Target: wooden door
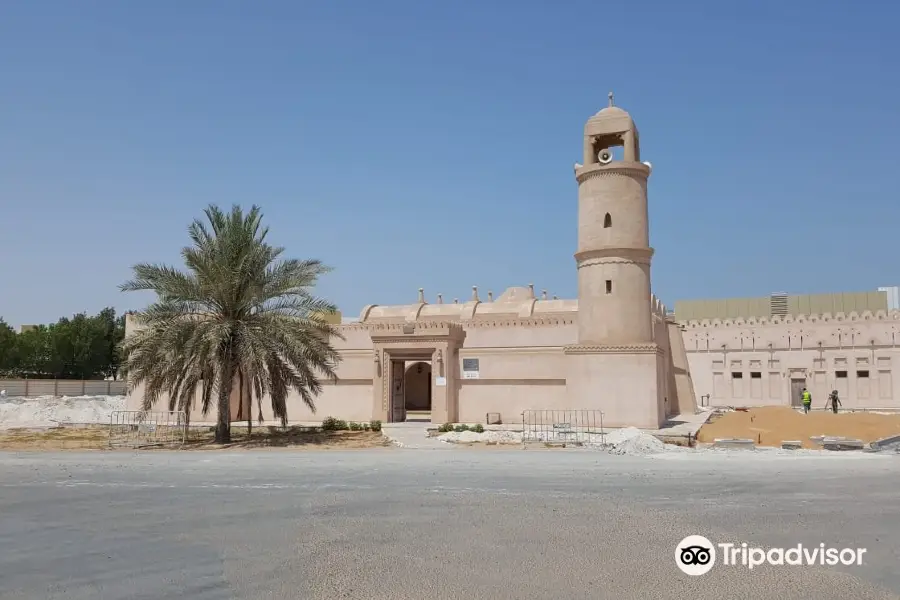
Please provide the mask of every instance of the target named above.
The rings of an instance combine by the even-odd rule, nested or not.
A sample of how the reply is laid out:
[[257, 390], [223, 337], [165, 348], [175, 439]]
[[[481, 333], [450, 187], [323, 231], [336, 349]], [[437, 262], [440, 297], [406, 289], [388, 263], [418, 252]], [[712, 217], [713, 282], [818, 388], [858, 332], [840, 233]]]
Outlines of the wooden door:
[[404, 361], [399, 361], [395, 360], [391, 362], [391, 383], [392, 397], [390, 422], [402, 422], [406, 420], [405, 407], [405, 391], [404, 387], [405, 367]]
[[802, 391], [806, 386], [806, 379], [791, 379], [791, 406], [796, 407], [802, 407]]

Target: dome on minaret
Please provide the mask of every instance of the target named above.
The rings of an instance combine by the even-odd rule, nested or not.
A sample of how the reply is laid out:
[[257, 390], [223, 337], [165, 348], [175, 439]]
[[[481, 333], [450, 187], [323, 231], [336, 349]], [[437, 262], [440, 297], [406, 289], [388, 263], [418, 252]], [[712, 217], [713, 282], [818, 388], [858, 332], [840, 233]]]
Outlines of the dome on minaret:
[[633, 127], [633, 121], [629, 113], [621, 108], [614, 105], [614, 97], [612, 91], [608, 95], [609, 101], [608, 105], [593, 115], [588, 121], [589, 124], [592, 123], [615, 121], [619, 123], [627, 123]]
[[592, 118], [603, 117], [622, 117], [620, 116], [630, 117], [629, 113], [619, 107], [613, 106], [608, 106], [595, 113]]

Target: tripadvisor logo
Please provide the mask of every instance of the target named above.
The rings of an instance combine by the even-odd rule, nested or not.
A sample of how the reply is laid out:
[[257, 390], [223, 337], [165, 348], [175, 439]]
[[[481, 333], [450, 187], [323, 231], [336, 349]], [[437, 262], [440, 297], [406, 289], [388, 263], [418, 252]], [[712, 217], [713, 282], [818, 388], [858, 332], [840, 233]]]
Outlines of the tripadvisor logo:
[[868, 550], [864, 548], [840, 548], [828, 547], [823, 543], [816, 546], [805, 546], [801, 544], [788, 548], [764, 548], [751, 546], [746, 543], [721, 543], [715, 544], [703, 536], [692, 535], [685, 538], [676, 546], [675, 553], [676, 564], [683, 573], [693, 576], [702, 575], [710, 571], [718, 560], [724, 566], [741, 566], [749, 570], [765, 564], [780, 566], [811, 566], [862, 565], [863, 556]]
[[692, 535], [685, 538], [676, 546], [675, 557], [677, 566], [686, 574], [694, 576], [706, 574], [715, 565], [716, 559], [715, 545], [705, 537], [697, 535]]

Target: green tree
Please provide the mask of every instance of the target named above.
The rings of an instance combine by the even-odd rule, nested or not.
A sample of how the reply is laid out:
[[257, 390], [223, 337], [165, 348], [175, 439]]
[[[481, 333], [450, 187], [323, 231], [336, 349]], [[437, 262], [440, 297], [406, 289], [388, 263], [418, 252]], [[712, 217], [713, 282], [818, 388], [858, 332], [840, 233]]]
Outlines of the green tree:
[[114, 327], [115, 316], [113, 310], [112, 325], [108, 326], [108, 315], [101, 314], [91, 317], [84, 313], [79, 313], [70, 318], [62, 318], [49, 328], [52, 350], [51, 354], [50, 369], [54, 377], [68, 379], [90, 379], [96, 376], [105, 374], [108, 370], [111, 357], [108, 328]]
[[322, 391], [321, 377], [335, 379], [339, 357], [330, 340], [341, 335], [325, 318], [337, 311], [334, 305], [313, 295], [311, 291], [319, 277], [330, 270], [317, 260], [282, 259], [284, 249], [267, 244], [268, 227], [263, 227], [261, 210], [254, 205], [246, 215], [238, 205], [228, 214], [212, 204], [205, 210], [206, 222], [198, 219], [188, 228], [192, 245], [181, 250], [186, 271], [163, 265], [141, 264], [134, 266], [134, 278], [120, 287], [124, 291], [153, 290], [158, 300], [134, 316], [142, 328], [124, 341], [124, 362], [133, 385], [145, 384], [144, 409], [149, 411], [163, 393], [169, 395], [169, 409], [191, 411], [196, 390], [201, 390], [202, 412], [207, 414], [216, 393], [217, 421], [215, 442], [230, 443], [230, 398], [237, 379], [259, 400], [268, 393], [275, 416], [285, 425], [288, 419], [286, 400], [291, 389], [296, 390], [308, 407], [315, 411], [315, 399]]
[[0, 317], [0, 374], [10, 374], [14, 373], [18, 365], [17, 340], [17, 335], [14, 329]]
[[121, 344], [124, 339], [125, 329], [125, 315], [117, 317], [115, 309], [109, 307], [102, 310], [95, 318], [98, 322], [98, 330], [102, 331], [103, 341], [103, 361], [100, 371], [106, 377], [118, 378], [121, 360]]
[[46, 326], [42, 325], [19, 333], [16, 337], [17, 361], [17, 373], [21, 376], [42, 376], [53, 375], [53, 347], [50, 329]]
[[0, 372], [18, 376], [75, 379], [89, 379], [101, 376], [117, 376], [121, 359], [121, 343], [124, 337], [124, 316], [117, 318], [114, 309], [106, 308], [93, 317], [81, 312], [71, 317], [63, 317], [53, 324], [28, 330], [18, 335], [0, 318]]

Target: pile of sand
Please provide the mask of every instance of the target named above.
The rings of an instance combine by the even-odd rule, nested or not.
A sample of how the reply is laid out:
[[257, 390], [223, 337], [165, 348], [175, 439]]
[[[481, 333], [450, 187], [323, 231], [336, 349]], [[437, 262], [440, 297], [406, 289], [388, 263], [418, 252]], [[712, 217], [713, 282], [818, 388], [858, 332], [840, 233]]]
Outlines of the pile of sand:
[[804, 414], [789, 407], [759, 407], [741, 411], [729, 412], [703, 426], [697, 434], [697, 440], [702, 443], [712, 443], [715, 439], [732, 438], [753, 439], [760, 446], [780, 447], [783, 441], [800, 440], [804, 448], [813, 449], [820, 448], [809, 439], [814, 436], [836, 436], [862, 440], [867, 443], [893, 435], [900, 435], [900, 415], [892, 415], [868, 413], [845, 413], [815, 412]]
[[0, 429], [53, 427], [63, 424], [109, 424], [112, 411], [125, 410], [125, 396], [86, 396], [68, 397], [40, 396], [38, 397], [14, 397], [0, 398]]

